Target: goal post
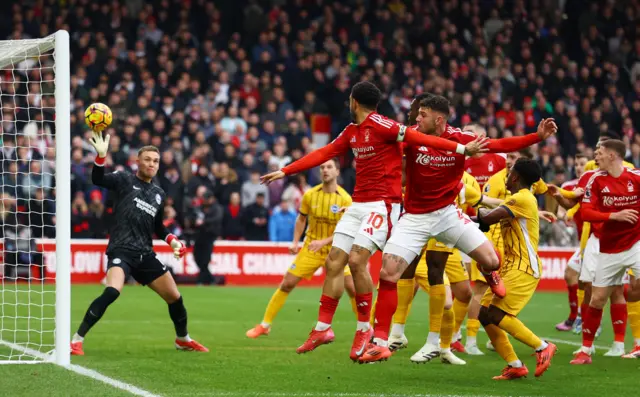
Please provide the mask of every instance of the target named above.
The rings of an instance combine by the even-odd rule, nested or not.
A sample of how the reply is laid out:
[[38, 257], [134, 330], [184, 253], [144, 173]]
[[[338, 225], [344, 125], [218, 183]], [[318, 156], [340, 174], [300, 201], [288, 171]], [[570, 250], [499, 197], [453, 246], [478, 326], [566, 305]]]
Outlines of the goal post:
[[[71, 258], [70, 236], [71, 228], [71, 163], [70, 114], [71, 110], [69, 33], [62, 30], [44, 38], [0, 41], [0, 279], [0, 364], [53, 362], [62, 365], [70, 364], [70, 280]], [[41, 242], [44, 237], [51, 237], [54, 230], [56, 244], [55, 263], [45, 263]]]

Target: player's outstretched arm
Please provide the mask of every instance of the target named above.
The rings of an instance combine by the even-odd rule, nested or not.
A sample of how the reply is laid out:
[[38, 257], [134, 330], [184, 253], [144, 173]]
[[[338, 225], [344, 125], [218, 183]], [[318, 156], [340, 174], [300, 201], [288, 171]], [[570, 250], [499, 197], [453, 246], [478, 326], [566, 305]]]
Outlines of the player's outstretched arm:
[[557, 126], [552, 118], [548, 119], [544, 119], [539, 123], [537, 132], [521, 136], [510, 137], [497, 139], [489, 139], [487, 148], [491, 153], [506, 153], [518, 151], [542, 141], [557, 133]]
[[319, 149], [315, 150], [296, 161], [284, 167], [280, 170], [261, 176], [261, 183], [268, 184], [276, 180], [281, 179], [287, 176], [299, 173], [318, 166], [327, 161], [346, 152], [349, 148], [349, 144], [345, 130], [333, 141], [327, 145]]
[[513, 218], [513, 214], [506, 206], [500, 206], [492, 210], [489, 210], [481, 208], [478, 211], [478, 213], [474, 220], [478, 223], [481, 231], [485, 232], [489, 231], [489, 227], [494, 224], [499, 222], [503, 219], [509, 219]]
[[456, 142], [446, 139], [430, 135], [424, 134], [412, 128], [400, 125], [398, 134], [397, 135], [397, 140], [401, 142], [405, 142], [410, 145], [417, 146], [425, 146], [440, 150], [455, 152], [459, 154], [463, 154], [470, 155], [483, 152], [487, 152], [482, 144], [477, 151], [469, 152], [465, 146]]

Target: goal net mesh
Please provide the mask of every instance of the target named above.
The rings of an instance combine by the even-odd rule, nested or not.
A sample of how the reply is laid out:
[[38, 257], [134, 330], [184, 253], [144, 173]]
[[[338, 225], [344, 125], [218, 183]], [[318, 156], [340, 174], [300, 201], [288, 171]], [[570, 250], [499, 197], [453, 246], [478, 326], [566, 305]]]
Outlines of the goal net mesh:
[[0, 41], [0, 282], [0, 363], [26, 363], [47, 361], [54, 348], [55, 332], [55, 275], [45, 271], [42, 239], [55, 237], [55, 103], [55, 68], [54, 35], [41, 39]]

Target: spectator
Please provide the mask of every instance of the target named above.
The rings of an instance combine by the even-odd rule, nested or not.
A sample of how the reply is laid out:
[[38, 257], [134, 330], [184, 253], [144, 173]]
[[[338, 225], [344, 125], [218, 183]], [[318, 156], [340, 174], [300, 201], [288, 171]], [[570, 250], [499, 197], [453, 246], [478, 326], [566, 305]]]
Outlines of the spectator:
[[274, 209], [269, 221], [269, 240], [275, 242], [291, 242], [293, 238], [294, 227], [296, 222], [297, 214], [288, 201], [282, 201], [280, 205]]
[[265, 193], [257, 193], [255, 202], [243, 209], [243, 224], [245, 232], [245, 239], [251, 241], [266, 241], [269, 239], [268, 228], [268, 221], [269, 215], [268, 210], [265, 205]]
[[255, 203], [257, 195], [261, 193], [264, 198], [264, 203], [265, 207], [269, 208], [269, 201], [268, 197], [269, 193], [268, 188], [266, 185], [261, 184], [260, 179], [260, 173], [256, 170], [252, 170], [250, 174], [250, 179], [242, 185], [242, 204], [245, 208]]
[[199, 269], [198, 284], [209, 285], [214, 280], [208, 268], [210, 263], [215, 240], [221, 236], [223, 217], [224, 213], [222, 208], [216, 201], [214, 194], [209, 191], [205, 191], [201, 205], [193, 208], [191, 220], [195, 233], [194, 238], [195, 242], [193, 248], [194, 259]]
[[237, 191], [230, 194], [230, 202], [225, 208], [222, 236], [226, 240], [244, 240], [244, 227], [242, 217], [242, 209], [240, 203], [240, 195]]

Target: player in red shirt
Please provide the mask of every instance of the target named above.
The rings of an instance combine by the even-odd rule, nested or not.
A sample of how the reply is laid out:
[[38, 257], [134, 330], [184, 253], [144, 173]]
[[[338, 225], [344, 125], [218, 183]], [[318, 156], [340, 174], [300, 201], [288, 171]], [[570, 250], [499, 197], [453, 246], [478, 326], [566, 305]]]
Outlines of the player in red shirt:
[[378, 249], [383, 249], [393, 225], [398, 220], [402, 198], [402, 142], [412, 145], [422, 145], [461, 155], [483, 151], [486, 144], [481, 138], [465, 145], [449, 140], [423, 134], [412, 128], [408, 128], [382, 116], [375, 111], [382, 95], [379, 89], [371, 82], [359, 82], [352, 89], [350, 99], [350, 110], [354, 123], [348, 125], [336, 139], [326, 146], [311, 153], [278, 171], [263, 176], [261, 180], [266, 183], [310, 169], [351, 149], [354, 154], [356, 163], [356, 185], [352, 197], [353, 203], [347, 210], [335, 228], [333, 245], [326, 262], [326, 275], [321, 298], [317, 325], [311, 332], [306, 342], [297, 349], [298, 353], [310, 352], [320, 345], [333, 342], [334, 335], [331, 325], [333, 317], [344, 288], [343, 275], [344, 266], [349, 264], [355, 284], [358, 313], [357, 329], [350, 355], [351, 360], [357, 360], [362, 354], [373, 333], [369, 323], [372, 301], [373, 283], [367, 268], [368, 258]]
[[[358, 361], [369, 362], [384, 360], [391, 356], [387, 343], [391, 320], [397, 305], [397, 282], [404, 271], [420, 253], [426, 242], [432, 237], [449, 246], [454, 246], [477, 261], [479, 268], [485, 275], [495, 296], [504, 297], [506, 292], [497, 272], [500, 262], [493, 245], [465, 214], [454, 204], [461, 187], [459, 183], [464, 172], [464, 156], [450, 152], [417, 146], [407, 146], [406, 151], [406, 173], [405, 212], [394, 229], [384, 250], [378, 297], [376, 303], [374, 342]], [[418, 118], [419, 130], [427, 134], [442, 137], [462, 144], [475, 141], [477, 137], [446, 124], [449, 113], [449, 101], [442, 96], [433, 95], [422, 101]], [[492, 152], [513, 152], [535, 144], [555, 133], [558, 129], [552, 118], [541, 121], [537, 133], [516, 137], [488, 140], [487, 149]], [[437, 335], [430, 333], [423, 353], [431, 356], [439, 350]], [[438, 270], [442, 274], [444, 268]]]
[[[602, 222], [600, 237], [600, 246], [591, 297], [583, 325], [583, 345], [570, 364], [588, 364], [592, 363], [591, 350], [596, 332], [601, 323], [603, 308], [615, 289], [621, 297], [624, 274], [631, 268], [636, 274], [640, 274], [640, 224], [638, 218], [640, 207], [640, 171], [627, 169], [622, 164], [627, 149], [623, 141], [613, 139], [602, 142], [596, 152], [596, 160], [601, 170], [594, 172], [587, 185], [582, 203], [582, 219], [586, 222]], [[640, 288], [640, 280], [635, 280], [632, 288]], [[612, 301], [612, 305], [622, 303]]]
[[[556, 325], [557, 331], [570, 331], [579, 315], [578, 291], [579, 277], [580, 273], [582, 256], [581, 250], [579, 247], [572, 256], [567, 264], [564, 276], [567, 286], [570, 311], [569, 317], [564, 321]], [[561, 188], [568, 191], [573, 191], [577, 189], [579, 181], [585, 171], [585, 167], [589, 159], [585, 154], [577, 153], [574, 160], [575, 167], [576, 179], [571, 180], [564, 183]], [[578, 237], [582, 235], [583, 222], [579, 211], [578, 210], [572, 218], [576, 227]], [[562, 218], [562, 212], [557, 215]], [[560, 205], [559, 209], [564, 208]]]
[[[502, 153], [480, 153], [476, 155], [468, 158], [465, 160], [465, 166], [466, 172], [472, 175], [477, 181], [481, 189], [483, 189], [485, 184], [491, 176], [506, 167], [506, 154]], [[464, 126], [463, 130], [471, 132], [478, 136], [482, 137], [486, 136], [486, 130], [480, 123], [473, 122]]]

